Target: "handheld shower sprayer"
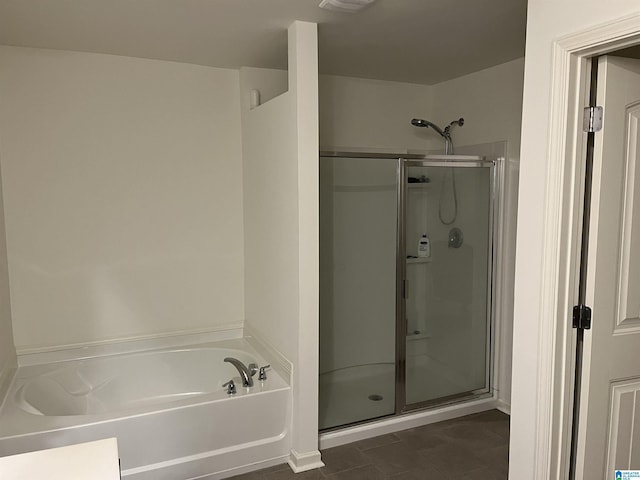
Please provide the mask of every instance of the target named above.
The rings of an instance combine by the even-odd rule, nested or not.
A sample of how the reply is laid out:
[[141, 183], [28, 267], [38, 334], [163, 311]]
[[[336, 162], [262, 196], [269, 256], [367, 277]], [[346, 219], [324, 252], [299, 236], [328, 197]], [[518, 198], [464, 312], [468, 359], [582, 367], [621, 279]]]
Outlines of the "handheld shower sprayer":
[[444, 138], [446, 138], [445, 132], [432, 122], [423, 119], [419, 119], [415, 118], [411, 120], [411, 124], [414, 126], [427, 128], [431, 127], [433, 129], [440, 135]]
[[[444, 138], [445, 142], [445, 154], [448, 155], [453, 154], [453, 143], [451, 137], [451, 127], [456, 126], [462, 127], [464, 124], [464, 118], [461, 117], [457, 120], [451, 121], [443, 130], [433, 123], [423, 119], [415, 118], [411, 120], [411, 125], [418, 127], [431, 128], [435, 130], [438, 134]], [[453, 214], [450, 219], [446, 220], [443, 213], [443, 204], [445, 192], [444, 184], [446, 183], [447, 174], [445, 173], [443, 180], [443, 187], [441, 190], [438, 213], [440, 221], [445, 225], [450, 225], [457, 219], [458, 207], [455, 172], [453, 168], [451, 168], [451, 187], [453, 199]]]
[[464, 118], [460, 118], [451, 122], [443, 129], [442, 129], [433, 123], [427, 120], [415, 118], [411, 120], [411, 124], [416, 127], [431, 128], [437, 132], [440, 136], [444, 138], [445, 142], [445, 154], [453, 154], [453, 143], [451, 137], [451, 127], [456, 126], [460, 126], [460, 127], [464, 125]]

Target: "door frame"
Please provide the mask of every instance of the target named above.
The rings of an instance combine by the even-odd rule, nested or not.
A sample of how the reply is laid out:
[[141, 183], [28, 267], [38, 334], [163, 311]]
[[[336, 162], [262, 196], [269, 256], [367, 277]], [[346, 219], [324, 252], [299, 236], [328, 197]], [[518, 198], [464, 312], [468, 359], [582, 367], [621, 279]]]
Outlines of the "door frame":
[[590, 84], [590, 58], [640, 43], [640, 14], [633, 14], [560, 38], [554, 42], [548, 136], [542, 255], [543, 261], [542, 270], [540, 332], [537, 351], [538, 376], [537, 380], [536, 431], [533, 478], [564, 479], [568, 477], [573, 396], [575, 341], [575, 331], [572, 327], [571, 310], [577, 299], [580, 259], [584, 180], [584, 161], [586, 149], [586, 134], [582, 132], [582, 110], [588, 103]]
[[[444, 154], [446, 155], [427, 155], [420, 158], [403, 157], [399, 158], [398, 171], [398, 209], [396, 287], [396, 375], [395, 416], [417, 411], [432, 407], [444, 407], [448, 405], [489, 396], [494, 397], [493, 387], [497, 382], [497, 364], [498, 355], [496, 333], [499, 327], [496, 312], [496, 296], [500, 294], [496, 280], [499, 261], [496, 251], [503, 221], [500, 209], [502, 196], [504, 161], [502, 157], [488, 160], [483, 156]], [[485, 387], [482, 391], [466, 392], [448, 397], [408, 404], [406, 397], [406, 358], [407, 354], [406, 342], [407, 334], [405, 289], [407, 285], [406, 241], [408, 185], [405, 181], [409, 167], [476, 168], [490, 168], [489, 249], [487, 266], [488, 272], [488, 292], [486, 316], [487, 321]]]

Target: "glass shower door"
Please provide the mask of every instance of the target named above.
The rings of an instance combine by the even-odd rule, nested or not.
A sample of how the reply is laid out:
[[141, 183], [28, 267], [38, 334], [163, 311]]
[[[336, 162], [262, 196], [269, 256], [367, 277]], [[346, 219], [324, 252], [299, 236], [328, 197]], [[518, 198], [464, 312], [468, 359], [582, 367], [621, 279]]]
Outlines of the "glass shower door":
[[320, 343], [319, 428], [326, 429], [389, 415], [395, 413], [395, 370], [397, 220], [399, 179], [399, 159], [389, 158], [320, 157]]
[[438, 161], [405, 161], [403, 170], [404, 184], [404, 248], [405, 252], [403, 306], [404, 322], [399, 323], [399, 333], [404, 340], [398, 346], [401, 369], [399, 375], [404, 384], [405, 410], [458, 399], [489, 391], [491, 292], [493, 162], [452, 156]]

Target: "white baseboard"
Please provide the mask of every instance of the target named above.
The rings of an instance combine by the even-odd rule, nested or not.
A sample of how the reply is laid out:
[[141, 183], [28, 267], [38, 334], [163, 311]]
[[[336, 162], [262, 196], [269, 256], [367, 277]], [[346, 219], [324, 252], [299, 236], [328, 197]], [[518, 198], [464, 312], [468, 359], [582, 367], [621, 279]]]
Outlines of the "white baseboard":
[[249, 473], [278, 465], [282, 465], [287, 464], [288, 456], [284, 456], [254, 463], [250, 465], [246, 465], [229, 469], [222, 472], [213, 473], [203, 476], [194, 477], [188, 480], [216, 480], [227, 479], [227, 478]]
[[292, 449], [290, 455], [288, 463], [294, 473], [300, 473], [325, 466], [321, 459], [320, 451], [316, 450], [311, 452], [299, 453]]
[[511, 405], [501, 400], [498, 400], [495, 408], [503, 413], [504, 413], [510, 416], [511, 415], [510, 411]]

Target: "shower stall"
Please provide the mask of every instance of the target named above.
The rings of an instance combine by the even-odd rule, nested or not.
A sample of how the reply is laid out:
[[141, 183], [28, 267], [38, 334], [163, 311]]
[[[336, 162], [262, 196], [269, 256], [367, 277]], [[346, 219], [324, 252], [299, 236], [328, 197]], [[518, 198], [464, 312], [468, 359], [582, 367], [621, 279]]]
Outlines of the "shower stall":
[[492, 297], [496, 200], [501, 161], [461, 155], [436, 156], [321, 153], [320, 164], [320, 385], [319, 426], [324, 431], [418, 410], [490, 396], [492, 381]]

